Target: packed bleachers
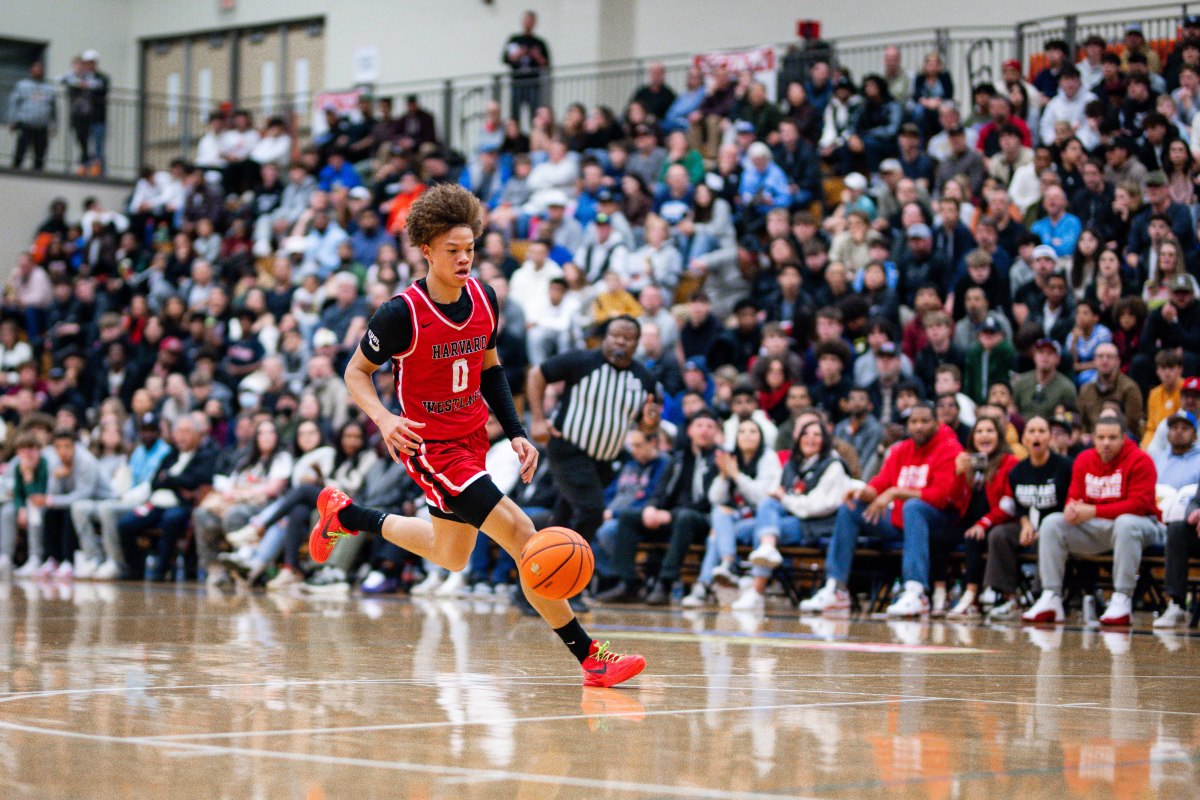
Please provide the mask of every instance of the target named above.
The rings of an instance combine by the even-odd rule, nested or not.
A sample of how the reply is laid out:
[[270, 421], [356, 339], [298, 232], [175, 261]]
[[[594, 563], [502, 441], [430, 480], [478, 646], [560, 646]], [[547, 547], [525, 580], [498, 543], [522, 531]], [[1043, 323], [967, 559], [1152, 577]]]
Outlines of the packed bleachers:
[[[216, 111], [192, 158], [146, 169], [123, 208], [53, 206], [5, 289], [0, 337], [6, 465], [0, 514], [0, 574], [78, 580], [200, 578], [216, 591], [240, 582], [308, 592], [509, 592], [514, 566], [483, 540], [467, 572], [446, 577], [381, 540], [348, 539], [331, 566], [315, 571], [303, 554], [316, 490], [329, 481], [368, 504], [421, 514], [420, 491], [379, 445], [374, 426], [351, 405], [340, 374], [379, 305], [425, 274], [422, 255], [405, 240], [407, 210], [428, 186], [453, 181], [475, 193], [486, 210], [475, 272], [500, 298], [499, 354], [521, 409], [526, 370], [570, 349], [596, 345], [607, 321], [627, 313], [642, 323], [639, 353], [662, 391], [631, 432], [597, 537], [597, 600], [763, 610], [779, 586], [807, 612], [845, 611], [862, 599], [891, 614], [1061, 621], [1074, 597], [1111, 585], [1101, 623], [1127, 624], [1139, 608], [1161, 610], [1156, 626], [1184, 622], [1200, 475], [1200, 333], [1197, 162], [1200, 152], [1200, 18], [1185, 17], [1178, 41], [1147, 43], [1136, 25], [1119, 41], [1048, 42], [1028, 63], [1007, 62], [1001, 82], [973, 85], [965, 108], [940, 54], [907, 64], [890, 48], [873, 74], [851, 75], [834, 60], [813, 59], [804, 76], [773, 94], [749, 74], [691, 71], [684, 86], [668, 86], [658, 64], [621, 110], [572, 105], [559, 120], [540, 100], [537, 80], [514, 88], [531, 113], [527, 129], [491, 104], [468, 154], [444, 146], [434, 117], [412, 97], [399, 114], [389, 98], [364, 96], [353, 114], [326, 108], [324, 133], [296, 142], [284, 121]], [[489, 470], [543, 524], [563, 521], [558, 486], [545, 463], [532, 485], [520, 485], [501, 431], [493, 425]], [[680, 580], [659, 569], [668, 543], [691, 553]], [[689, 486], [662, 479], [674, 461], [688, 465]], [[396, 411], [389, 375], [377, 383]]]

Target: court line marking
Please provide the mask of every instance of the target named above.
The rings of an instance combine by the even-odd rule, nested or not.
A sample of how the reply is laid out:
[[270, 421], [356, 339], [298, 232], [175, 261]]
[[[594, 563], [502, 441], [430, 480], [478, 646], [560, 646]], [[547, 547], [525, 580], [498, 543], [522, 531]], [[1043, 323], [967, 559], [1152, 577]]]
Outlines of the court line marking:
[[824, 784], [806, 787], [807, 792], [842, 792], [861, 789], [884, 789], [933, 783], [951, 783], [959, 781], [976, 781], [1006, 778], [1061, 774], [1066, 774], [1069, 768], [1090, 771], [1107, 768], [1118, 769], [1142, 766], [1153, 766], [1167, 764], [1200, 762], [1200, 753], [1193, 751], [1187, 754], [1122, 761], [1094, 762], [1033, 767], [1023, 767], [1005, 770], [971, 770], [959, 773], [934, 775], [922, 775], [905, 778], [895, 778], [839, 784]]
[[[175, 734], [140, 737], [127, 737], [125, 741], [162, 743], [216, 739], [233, 739], [263, 737], [411, 730], [506, 725], [535, 722], [551, 722], [605, 718], [629, 718], [631, 711], [518, 717], [500, 720], [490, 719], [404, 723], [281, 730], [221, 732], [215, 733]], [[775, 704], [675, 709], [660, 709], [636, 713], [640, 716], [663, 716], [752, 711], [860, 706], [897, 703], [940, 702], [944, 698], [894, 697], [870, 700]]]
[[686, 632], [672, 632], [672, 629], [650, 630], [609, 629], [599, 625], [595, 630], [604, 630], [619, 634], [624, 639], [637, 639], [661, 642], [722, 642], [736, 645], [867, 654], [891, 655], [895, 654], [944, 655], [976, 655], [994, 652], [990, 650], [968, 647], [925, 644], [877, 643], [861, 641], [830, 641], [825, 639], [770, 637], [731, 632], [706, 632], [702, 633]]
[[[26, 733], [136, 746], [150, 746], [164, 751], [185, 750], [201, 755], [247, 757], [261, 757], [312, 764], [319, 763], [332, 765], [377, 768], [480, 781], [497, 781], [546, 784], [558, 786], [566, 785], [581, 788], [631, 791], [640, 793], [726, 800], [777, 800], [786, 796], [806, 800], [792, 793], [765, 793], [599, 779], [594, 779], [494, 769], [483, 769], [396, 761], [392, 762], [315, 753], [297, 753], [262, 749], [200, 744], [176, 741], [164, 742], [69, 731], [59, 731], [0, 720], [0, 728]], [[597, 714], [590, 717], [621, 716], [624, 714]]]

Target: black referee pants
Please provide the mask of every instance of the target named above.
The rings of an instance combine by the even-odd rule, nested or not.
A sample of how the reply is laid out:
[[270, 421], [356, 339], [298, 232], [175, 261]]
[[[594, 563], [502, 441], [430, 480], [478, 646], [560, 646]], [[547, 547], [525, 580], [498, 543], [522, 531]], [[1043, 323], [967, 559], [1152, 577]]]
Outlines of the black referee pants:
[[555, 524], [565, 526], [577, 532], [589, 542], [593, 540], [597, 529], [603, 521], [604, 504], [604, 491], [614, 477], [611, 463], [597, 461], [579, 448], [561, 438], [550, 438], [547, 451], [551, 466], [553, 479], [559, 495], [554, 511]]

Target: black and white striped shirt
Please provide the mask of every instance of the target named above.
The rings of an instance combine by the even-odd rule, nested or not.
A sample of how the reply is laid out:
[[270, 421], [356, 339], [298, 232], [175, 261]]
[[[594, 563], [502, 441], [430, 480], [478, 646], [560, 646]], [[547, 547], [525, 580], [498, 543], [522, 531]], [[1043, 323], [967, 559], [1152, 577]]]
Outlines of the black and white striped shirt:
[[619, 369], [606, 362], [600, 349], [572, 351], [546, 359], [540, 367], [547, 383], [565, 381], [565, 390], [555, 413], [554, 424], [565, 439], [598, 461], [613, 461], [619, 455], [627, 432], [650, 394], [655, 394], [655, 380], [647, 368], [635, 359], [627, 369]]

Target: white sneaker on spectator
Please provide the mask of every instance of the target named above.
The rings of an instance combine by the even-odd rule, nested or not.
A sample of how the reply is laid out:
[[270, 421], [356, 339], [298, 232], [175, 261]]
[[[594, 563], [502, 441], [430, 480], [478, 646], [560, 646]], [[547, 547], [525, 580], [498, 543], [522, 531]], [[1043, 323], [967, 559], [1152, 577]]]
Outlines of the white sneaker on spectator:
[[933, 591], [930, 612], [930, 617], [941, 617], [947, 614], [948, 595], [945, 587], [935, 587]]
[[924, 586], [914, 581], [907, 581], [904, 586], [904, 590], [900, 597], [885, 610], [888, 617], [915, 617], [927, 613], [929, 609], [929, 603], [926, 597]]
[[1167, 608], [1154, 620], [1152, 627], [1157, 628], [1170, 628], [1177, 627], [1184, 624], [1188, 621], [1188, 615], [1185, 609], [1176, 604], [1174, 600], [1171, 600]]
[[850, 599], [848, 591], [839, 589], [837, 580], [830, 578], [823, 587], [810, 598], [800, 602], [800, 612], [805, 613], [823, 613], [827, 611], [850, 609]]
[[1014, 597], [998, 605], [994, 605], [988, 615], [988, 619], [992, 621], [1003, 621], [1016, 619], [1020, 614], [1020, 605]]
[[52, 576], [59, 579], [70, 580], [74, 578], [75, 573], [73, 564], [69, 561], [64, 561], [53, 571]]
[[410, 594], [416, 596], [423, 596], [432, 595], [439, 588], [443, 581], [442, 573], [436, 568], [432, 568], [423, 580], [410, 589]]
[[681, 605], [686, 608], [702, 608], [708, 604], [709, 592], [706, 586], [698, 580], [693, 583], [689, 594], [682, 599]]
[[205, 580], [205, 587], [207, 591], [215, 593], [223, 592], [227, 589], [233, 589], [233, 582], [227, 570], [217, 564], [213, 564], [207, 573]]
[[345, 572], [339, 568], [324, 566], [298, 587], [303, 593], [318, 595], [344, 595], [349, 593], [350, 585]]
[[947, 619], [967, 619], [980, 616], [980, 612], [975, 603], [976, 598], [974, 593], [970, 591], [964, 591], [958, 603], [947, 614]]
[[493, 595], [493, 587], [485, 581], [481, 581], [472, 586], [472, 596], [483, 599], [491, 598]]
[[1119, 626], [1127, 626], [1132, 624], [1132, 598], [1120, 592], [1113, 592], [1104, 613], [1099, 619], [1100, 625]]
[[762, 594], [751, 588], [742, 593], [731, 605], [731, 610], [735, 611], [762, 611], [765, 606], [765, 600]]
[[514, 588], [513, 584], [505, 583], [498, 583], [493, 588], [493, 595], [496, 600], [501, 601], [508, 601], [512, 599]]
[[456, 597], [470, 591], [466, 583], [466, 569], [462, 571], [450, 573], [447, 577], [436, 590], [434, 594], [439, 597]]
[[299, 573], [292, 569], [282, 568], [273, 579], [267, 582], [266, 589], [270, 592], [285, 591], [289, 591], [303, 582], [303, 578]]
[[13, 566], [11, 558], [6, 554], [0, 554], [0, 579], [9, 578], [13, 572]]
[[994, 606], [1001, 601], [1001, 598], [992, 587], [988, 587], [981, 592], [978, 599], [981, 606], [986, 607]]
[[756, 566], [772, 569], [779, 567], [782, 562], [782, 556], [774, 545], [764, 543], [760, 545], [749, 555], [750, 562]]
[[257, 529], [251, 525], [246, 525], [227, 534], [225, 538], [232, 546], [238, 548], [246, 546], [251, 546], [259, 542], [261, 538]]
[[737, 587], [738, 579], [728, 565], [721, 563], [716, 566], [713, 570], [713, 583], [731, 587]]
[[91, 559], [85, 558], [80, 566], [77, 567], [75, 576], [77, 580], [94, 580], [96, 573], [104, 561], [100, 559]]
[[1045, 590], [1034, 605], [1022, 615], [1022, 620], [1026, 622], [1048, 622], [1059, 623], [1064, 622], [1066, 617], [1062, 602], [1062, 598], [1052, 591]]
[[47, 578], [53, 576], [59, 566], [57, 561], [53, 558], [49, 558], [42, 563], [40, 568], [36, 572], [36, 576], [40, 578]]
[[37, 575], [41, 567], [41, 561], [30, 556], [22, 566], [14, 571], [14, 577], [23, 578], [33, 577]]
[[[386, 579], [386, 575], [380, 571], [376, 570], [371, 570], [360, 585], [360, 588], [368, 590], [374, 589], [382, 584]], [[421, 585], [419, 584], [413, 587], [411, 594], [423, 594], [428, 592], [417, 592]], [[427, 576], [425, 583], [430, 582]]]
[[121, 571], [119, 566], [113, 559], [107, 559], [96, 568], [91, 579], [98, 581], [111, 581], [116, 580], [120, 577]]

